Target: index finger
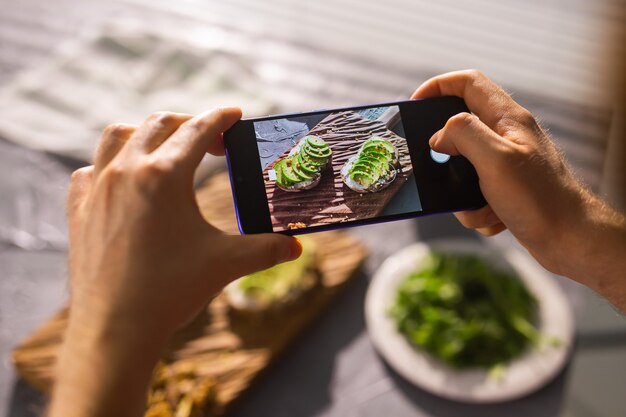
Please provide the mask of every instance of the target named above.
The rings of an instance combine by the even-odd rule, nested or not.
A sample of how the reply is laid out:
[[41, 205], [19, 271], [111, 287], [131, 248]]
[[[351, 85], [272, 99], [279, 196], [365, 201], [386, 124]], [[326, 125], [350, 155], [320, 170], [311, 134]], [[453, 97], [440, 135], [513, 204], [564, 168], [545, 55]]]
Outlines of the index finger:
[[505, 134], [500, 127], [502, 122], [510, 122], [518, 119], [524, 109], [517, 103], [498, 85], [478, 70], [464, 70], [440, 75], [430, 79], [422, 84], [412, 95], [411, 99], [444, 96], [457, 96], [463, 98], [471, 112], [478, 116], [481, 121], [500, 134]]
[[223, 154], [223, 132], [227, 130], [241, 118], [242, 113], [240, 108], [228, 107], [230, 108], [217, 108], [198, 115], [185, 122], [158, 148], [154, 152], [164, 157], [181, 161], [186, 166], [195, 169], [207, 151], [217, 155]]

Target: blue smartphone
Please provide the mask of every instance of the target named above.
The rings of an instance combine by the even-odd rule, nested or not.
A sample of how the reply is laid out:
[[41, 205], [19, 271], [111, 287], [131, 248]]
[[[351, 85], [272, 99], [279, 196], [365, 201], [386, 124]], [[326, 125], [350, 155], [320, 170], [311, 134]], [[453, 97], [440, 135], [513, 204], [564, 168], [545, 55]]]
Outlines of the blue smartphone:
[[480, 190], [475, 169], [464, 157], [435, 153], [427, 144], [433, 134], [444, 127], [449, 118], [459, 113], [469, 111], [463, 100], [457, 97], [439, 97], [428, 99], [404, 101], [263, 117], [241, 120], [224, 134], [226, 152], [239, 227], [242, 234], [276, 232], [292, 235], [409, 218], [439, 213], [480, 208], [487, 204]]

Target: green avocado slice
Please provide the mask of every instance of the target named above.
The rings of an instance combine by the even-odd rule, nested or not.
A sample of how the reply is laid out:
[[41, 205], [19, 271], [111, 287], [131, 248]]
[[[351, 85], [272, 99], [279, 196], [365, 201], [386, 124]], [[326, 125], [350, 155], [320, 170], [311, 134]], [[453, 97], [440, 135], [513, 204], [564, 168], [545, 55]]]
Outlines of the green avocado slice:
[[390, 162], [392, 158], [390, 157], [392, 156], [385, 152], [380, 152], [375, 148], [366, 148], [368, 149], [363, 149], [363, 150], [359, 156], [360, 157], [364, 157], [373, 158], [378, 160], [381, 162], [386, 164]]
[[313, 163], [318, 166], [322, 166], [326, 164], [330, 155], [330, 147], [327, 151], [327, 155], [317, 153], [310, 147], [305, 145], [301, 149], [311, 163]]
[[274, 169], [276, 173], [276, 183], [281, 186], [285, 187], [287, 186], [291, 186], [293, 183], [290, 182], [285, 176], [283, 172], [285, 165], [285, 160], [283, 159], [278, 162], [274, 165]]
[[350, 174], [351, 179], [364, 187], [369, 187], [373, 184], [375, 183], [375, 179], [368, 173], [360, 170], [356, 170]]
[[314, 148], [324, 148], [328, 147], [328, 144], [322, 139], [316, 136], [311, 135], [305, 137], [305, 143], [310, 146]]
[[395, 155], [395, 149], [394, 145], [390, 142], [386, 140], [382, 139], [371, 139], [366, 141], [363, 147], [363, 152], [367, 149], [372, 149], [387, 154], [391, 156]]
[[370, 162], [359, 159], [353, 164], [353, 165], [351, 169], [352, 172], [360, 170], [368, 173], [373, 176], [375, 176], [378, 172], [378, 167]]
[[284, 160], [284, 164], [282, 167], [282, 174], [285, 178], [290, 184], [291, 185], [302, 181], [300, 177], [293, 171], [292, 162], [291, 158], [285, 158]]
[[302, 169], [302, 165], [299, 160], [296, 155], [296, 157], [292, 158], [292, 162], [291, 166], [295, 174], [299, 177], [301, 181], [307, 181], [313, 178], [312, 176], [308, 174]]
[[375, 157], [374, 157], [367, 154], [363, 155], [359, 155], [358, 161], [361, 161], [366, 162], [374, 166], [378, 171], [382, 173], [388, 170], [389, 164], [386, 160], [381, 160]]
[[328, 146], [316, 148], [316, 147], [311, 146], [307, 143], [305, 143], [302, 147], [305, 151], [306, 152], [311, 155], [318, 158], [328, 158], [332, 154], [332, 150]]
[[357, 161], [353, 166], [353, 171], [360, 171], [367, 172], [372, 178], [375, 183], [378, 179], [382, 176], [383, 172], [374, 165], [368, 162], [364, 161]]
[[298, 163], [299, 163], [299, 167], [303, 172], [308, 174], [309, 175], [314, 175], [319, 172], [319, 167], [315, 165], [312, 164], [306, 160], [306, 158], [302, 152], [300, 152], [296, 154], [295, 158]]

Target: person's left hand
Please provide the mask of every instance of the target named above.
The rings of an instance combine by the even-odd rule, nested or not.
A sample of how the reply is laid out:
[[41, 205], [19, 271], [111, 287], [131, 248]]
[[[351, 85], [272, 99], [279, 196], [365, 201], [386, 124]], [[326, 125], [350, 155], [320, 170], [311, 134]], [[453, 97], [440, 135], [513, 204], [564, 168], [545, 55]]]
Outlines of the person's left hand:
[[145, 337], [163, 341], [182, 324], [191, 319], [225, 285], [236, 278], [298, 257], [302, 249], [296, 239], [278, 234], [243, 236], [227, 235], [206, 222], [198, 209], [192, 184], [195, 169], [206, 151], [218, 156], [224, 154], [222, 133], [240, 119], [241, 111], [236, 108], [223, 108], [210, 111], [195, 117], [172, 113], [154, 113], [141, 126], [113, 125], [105, 129], [95, 156], [94, 165], [75, 172], [72, 178], [68, 204], [70, 237], [71, 312], [73, 319], [84, 321], [87, 326], [100, 326], [110, 324], [120, 331], [139, 332]]

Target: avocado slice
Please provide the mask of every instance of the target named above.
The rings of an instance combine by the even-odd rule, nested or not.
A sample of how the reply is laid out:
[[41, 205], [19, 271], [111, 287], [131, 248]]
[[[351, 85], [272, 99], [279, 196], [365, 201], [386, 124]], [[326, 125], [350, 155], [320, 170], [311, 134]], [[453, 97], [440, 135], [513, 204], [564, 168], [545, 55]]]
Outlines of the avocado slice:
[[303, 146], [303, 147], [307, 153], [315, 157], [320, 158], [327, 158], [331, 156], [332, 151], [329, 146], [321, 147], [315, 147], [311, 146], [307, 143], [306, 142]]
[[374, 148], [366, 148], [368, 149], [363, 149], [363, 150], [360, 155], [360, 157], [367, 157], [376, 159], [383, 163], [387, 164], [387, 163], [391, 161], [391, 156], [387, 153], [380, 152]]
[[389, 164], [387, 160], [381, 160], [375, 157], [365, 154], [366, 155], [361, 155], [358, 159], [358, 161], [361, 161], [366, 162], [374, 166], [378, 171], [383, 172], [387, 171], [389, 167]]
[[284, 169], [286, 165], [286, 160], [284, 159], [282, 160], [281, 160], [275, 164], [274, 169], [276, 173], [276, 182], [281, 186], [290, 186], [294, 184], [288, 180], [285, 176], [284, 173]]
[[289, 158], [282, 160], [286, 163], [282, 166], [282, 174], [289, 184], [292, 185], [294, 184], [302, 181], [302, 179], [294, 172], [292, 164], [293, 161]]
[[305, 145], [301, 149], [306, 155], [311, 163], [313, 163], [318, 166], [322, 166], [326, 164], [330, 155], [330, 148], [327, 149], [327, 155], [317, 153], [310, 147]]
[[358, 183], [364, 187], [369, 187], [376, 182], [376, 181], [373, 176], [366, 172], [360, 170], [356, 170], [350, 174], [352, 180]]
[[353, 165], [351, 170], [352, 172], [359, 171], [363, 171], [368, 173], [374, 177], [378, 176], [380, 175], [378, 167], [374, 164], [368, 161], [360, 160], [359, 158]]
[[276, 182], [282, 185], [283, 184], [282, 171], [282, 161], [283, 160], [279, 161], [275, 164], [273, 169], [274, 169], [276, 177]]
[[305, 172], [302, 168], [302, 166], [297, 157], [293, 158], [292, 157], [292, 161], [291, 166], [293, 170], [294, 173], [299, 177], [301, 181], [307, 181], [313, 178], [314, 177], [310, 175]]
[[295, 159], [298, 163], [299, 164], [299, 168], [305, 173], [312, 176], [316, 174], [319, 170], [319, 167], [315, 165], [311, 164], [306, 159], [306, 158], [302, 152], [298, 152], [300, 153], [296, 154]]
[[371, 139], [366, 141], [363, 147], [363, 152], [367, 149], [371, 149], [383, 153], [387, 154], [391, 156], [395, 155], [395, 149], [394, 145], [390, 142], [386, 140], [382, 139]]
[[305, 143], [310, 146], [314, 148], [323, 148], [328, 147], [328, 144], [322, 139], [316, 136], [309, 135], [311, 136], [305, 136]]
[[319, 169], [320, 165], [324, 165], [320, 162], [312, 159], [310, 155], [306, 153], [303, 147], [302, 148], [301, 146], [300, 151], [298, 154], [300, 159], [304, 165], [313, 169]]
[[356, 167], [355, 169], [353, 165], [353, 171], [363, 171], [369, 173], [372, 177], [374, 181], [378, 181], [379, 178], [383, 175], [383, 171], [377, 168], [377, 166], [370, 163], [366, 161], [358, 161], [355, 163]]

